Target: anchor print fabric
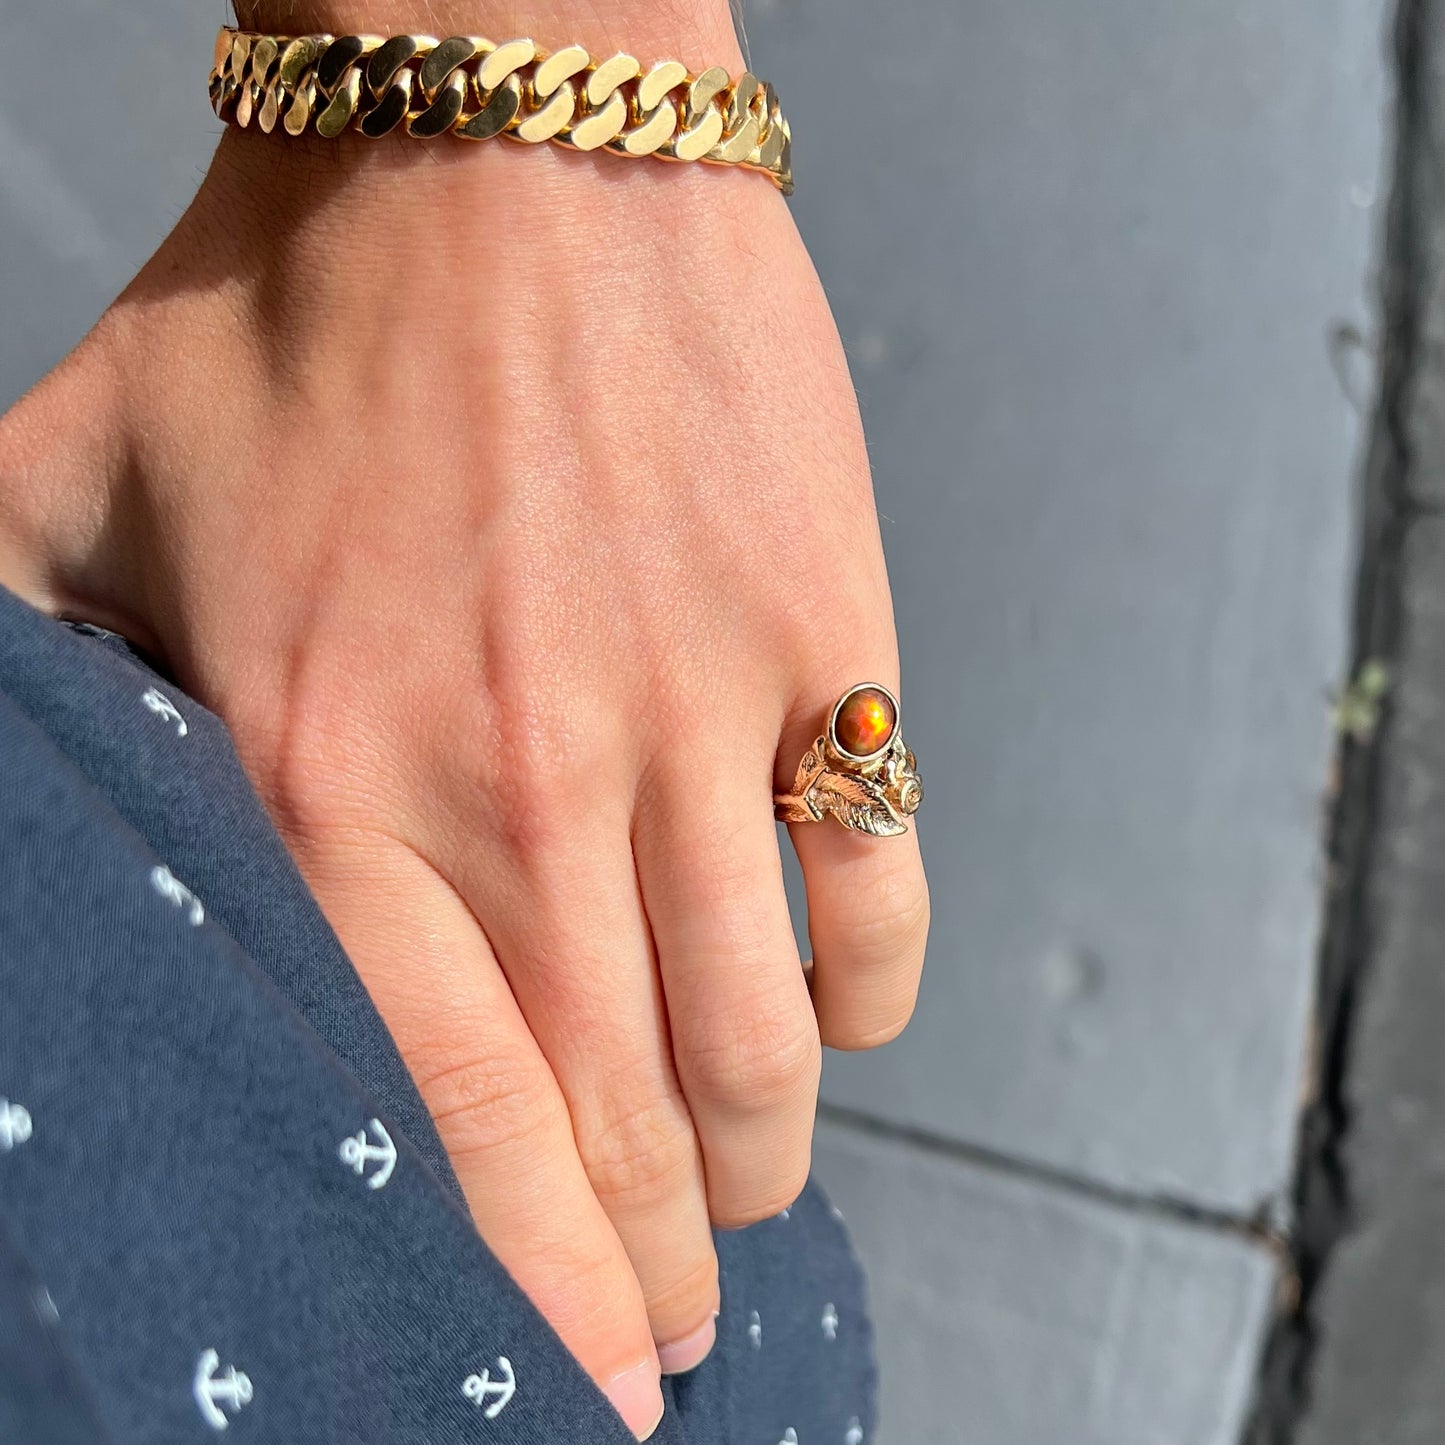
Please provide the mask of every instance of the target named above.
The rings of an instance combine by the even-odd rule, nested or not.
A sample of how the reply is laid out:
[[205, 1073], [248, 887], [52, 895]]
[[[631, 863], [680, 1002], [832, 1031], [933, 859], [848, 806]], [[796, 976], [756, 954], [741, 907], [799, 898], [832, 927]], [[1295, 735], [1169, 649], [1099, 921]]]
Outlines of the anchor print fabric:
[[[633, 1438], [476, 1234], [430, 1118], [385, 1028], [240, 771], [223, 725], [146, 666], [118, 637], [45, 619], [0, 589], [0, 1441], [40, 1445], [246, 1441], [408, 1445], [625, 1445]], [[838, 1217], [813, 1186], [783, 1217], [718, 1238], [723, 1300], [717, 1348], [697, 1372], [664, 1383], [669, 1405], [657, 1445], [864, 1445], [874, 1437], [874, 1370], [861, 1279]]]

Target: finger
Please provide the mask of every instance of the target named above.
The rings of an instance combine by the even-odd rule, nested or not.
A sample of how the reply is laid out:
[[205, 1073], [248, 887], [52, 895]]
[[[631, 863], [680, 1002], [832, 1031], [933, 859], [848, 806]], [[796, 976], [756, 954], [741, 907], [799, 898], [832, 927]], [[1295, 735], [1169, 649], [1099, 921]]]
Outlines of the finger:
[[655, 781], [634, 829], [634, 845], [645, 904], [657, 947], [679, 1075], [703, 1149], [711, 1216], [716, 1224], [732, 1228], [772, 1216], [794, 1201], [807, 1181], [820, 1068], [819, 1038], [789, 918], [766, 772], [761, 770], [755, 787], [701, 787], [695, 773]]
[[791, 824], [789, 831], [803, 870], [808, 910], [808, 930], [813, 956], [812, 993], [821, 1039], [831, 1048], [854, 1050], [872, 1048], [894, 1039], [906, 1026], [916, 1005], [929, 923], [929, 897], [915, 831], [903, 837], [877, 838], [842, 828], [830, 817], [819, 823]]
[[[808, 931], [813, 954], [812, 995], [822, 1041], [832, 1048], [857, 1050], [874, 1047], [895, 1038], [909, 1022], [916, 1003], [929, 925], [929, 896], [915, 828], [903, 836], [879, 837], [845, 828], [829, 815], [820, 822], [793, 823], [788, 830], [804, 874], [808, 913]], [[779, 787], [790, 787], [797, 761], [820, 731], [819, 708], [810, 702], [785, 730], [778, 763]]]
[[365, 837], [338, 844], [333, 834], [319, 845], [299, 844], [299, 862], [388, 1025], [434, 1117], [481, 1235], [640, 1439], [651, 1435], [662, 1415], [659, 1368], [640, 1287], [620, 1241], [591, 1189], [577, 1152], [564, 1100], [471, 911], [427, 863], [403, 845]]
[[486, 918], [490, 937], [517, 1001], [566, 1098], [580, 1155], [595, 1195], [611, 1221], [637, 1274], [663, 1371], [674, 1374], [696, 1367], [712, 1348], [719, 1301], [718, 1267], [712, 1241], [701, 1152], [673, 1061], [662, 989], [638, 887], [625, 813], [619, 806], [612, 820], [591, 815], [537, 856], [496, 859], [471, 851], [472, 870], [460, 881], [474, 909]]

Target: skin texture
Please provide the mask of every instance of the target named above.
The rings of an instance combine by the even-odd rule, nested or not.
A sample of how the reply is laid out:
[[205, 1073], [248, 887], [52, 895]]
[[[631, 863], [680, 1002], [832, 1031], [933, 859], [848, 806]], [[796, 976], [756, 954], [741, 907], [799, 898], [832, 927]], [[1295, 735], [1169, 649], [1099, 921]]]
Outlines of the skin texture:
[[[690, 1369], [710, 1348], [719, 1293], [709, 1225], [744, 1226], [790, 1204], [806, 1178], [821, 1046], [870, 1047], [898, 1034], [914, 1007], [929, 912], [916, 837], [874, 841], [826, 824], [792, 830], [807, 880], [814, 967], [810, 991], [788, 921], [772, 802], [836, 696], [863, 678], [899, 688], [891, 609], [858, 412], [830, 313], [783, 199], [761, 177], [509, 145], [289, 142], [228, 132], [192, 209], [87, 341], [0, 423], [0, 580], [42, 608], [112, 625], [151, 649], [186, 689], [226, 718], [248, 771], [371, 992], [437, 1120], [481, 1232], [641, 1437], [660, 1417], [659, 1369]], [[628, 5], [566, 6], [464, 24], [458, 6], [372, 11], [365, 28], [467, 29], [580, 39], [598, 52], [628, 36]], [[738, 65], [725, 10], [646, 11], [631, 6], [635, 50]], [[347, 6], [272, 6], [248, 20], [293, 30], [359, 26]]]

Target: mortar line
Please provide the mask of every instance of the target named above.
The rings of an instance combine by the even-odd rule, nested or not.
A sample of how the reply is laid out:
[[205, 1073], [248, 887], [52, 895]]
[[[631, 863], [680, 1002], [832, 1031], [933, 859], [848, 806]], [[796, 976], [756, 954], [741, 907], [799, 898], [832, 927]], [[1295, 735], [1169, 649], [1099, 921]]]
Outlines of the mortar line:
[[822, 1102], [818, 1110], [818, 1120], [870, 1137], [908, 1146], [925, 1154], [993, 1174], [1033, 1184], [1061, 1194], [1120, 1210], [1248, 1239], [1277, 1250], [1283, 1247], [1282, 1239], [1268, 1226], [1269, 1205], [1264, 1205], [1253, 1215], [1237, 1214], [1163, 1192], [1136, 1190], [1072, 1170], [944, 1136], [915, 1126], [883, 1120], [861, 1111]]

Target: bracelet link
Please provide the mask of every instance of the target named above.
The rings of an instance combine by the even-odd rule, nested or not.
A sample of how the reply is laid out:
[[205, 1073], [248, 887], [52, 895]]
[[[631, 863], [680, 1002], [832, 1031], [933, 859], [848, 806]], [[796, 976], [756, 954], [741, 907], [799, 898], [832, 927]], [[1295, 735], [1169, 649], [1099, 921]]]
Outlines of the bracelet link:
[[721, 66], [694, 75], [676, 61], [661, 61], [644, 72], [636, 58], [625, 53], [598, 60], [577, 44], [548, 53], [524, 37], [497, 44], [479, 37], [414, 35], [274, 36], [223, 28], [218, 35], [209, 89], [212, 107], [228, 123], [298, 136], [309, 128], [329, 139], [353, 129], [374, 139], [399, 130], [421, 140], [448, 134], [477, 141], [498, 135], [533, 144], [548, 141], [585, 151], [606, 148], [623, 155], [732, 166], [766, 173], [785, 194], [792, 193], [791, 132], [772, 87], [747, 71], [735, 81]]

